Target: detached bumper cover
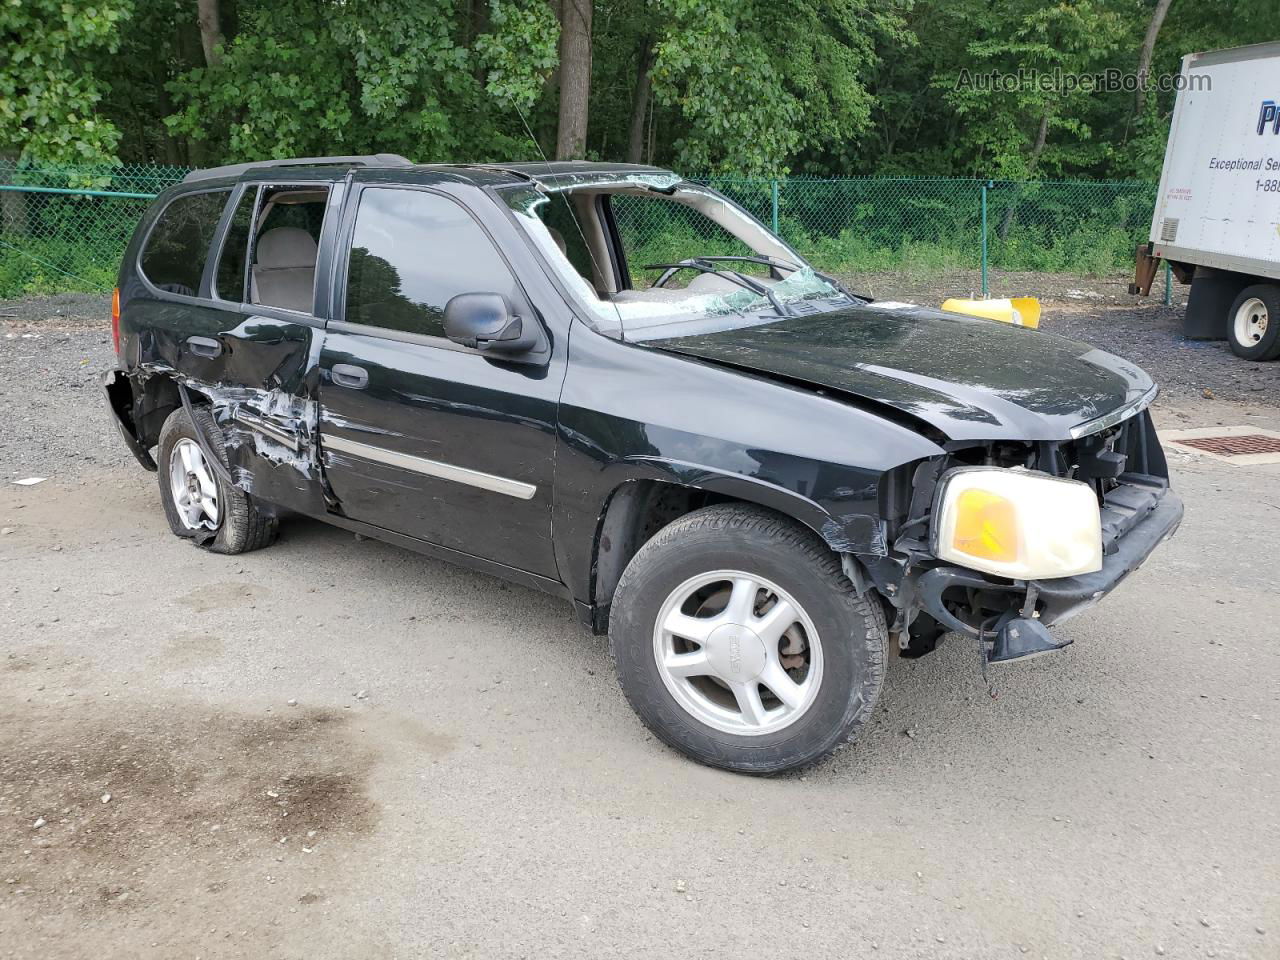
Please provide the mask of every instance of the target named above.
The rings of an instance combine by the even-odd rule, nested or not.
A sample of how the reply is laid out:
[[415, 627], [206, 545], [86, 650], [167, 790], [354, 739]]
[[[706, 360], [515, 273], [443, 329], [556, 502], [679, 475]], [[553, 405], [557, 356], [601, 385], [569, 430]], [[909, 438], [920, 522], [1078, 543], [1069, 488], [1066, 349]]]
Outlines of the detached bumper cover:
[[120, 435], [141, 466], [152, 472], [157, 471], [157, 465], [147, 450], [142, 446], [135, 433], [132, 420], [133, 400], [132, 385], [122, 370], [109, 370], [103, 376], [103, 387], [108, 409]]
[[1030, 588], [1035, 587], [1040, 622], [1046, 626], [1065, 621], [1098, 602], [1142, 564], [1157, 546], [1175, 532], [1184, 514], [1183, 503], [1162, 478], [1126, 477], [1123, 485], [1108, 495], [1102, 514], [1104, 553], [1102, 568], [1097, 572], [1071, 577], [1031, 581], [1000, 581], [969, 569], [944, 565], [922, 573], [916, 586], [919, 607], [949, 629], [977, 637], [977, 628], [958, 619], [942, 602], [946, 590], [956, 588], [999, 594], [1008, 593], [1011, 610], [1022, 606]]

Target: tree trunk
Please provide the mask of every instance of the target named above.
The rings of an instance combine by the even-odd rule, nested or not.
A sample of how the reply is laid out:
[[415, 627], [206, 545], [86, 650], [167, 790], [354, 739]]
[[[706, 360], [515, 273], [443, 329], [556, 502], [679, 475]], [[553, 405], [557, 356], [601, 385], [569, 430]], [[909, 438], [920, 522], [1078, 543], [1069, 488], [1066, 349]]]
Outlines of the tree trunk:
[[1140, 50], [1137, 70], [1139, 82], [1135, 96], [1134, 117], [1140, 117], [1144, 111], [1146, 99], [1146, 79], [1149, 72], [1155, 45], [1161, 28], [1173, 0], [1158, 0], [1150, 21]]
[[[1036, 137], [1033, 143], [1027, 169], [1028, 179], [1034, 176], [1039, 160], [1047, 141], [1047, 131], [1051, 108], [1046, 106], [1042, 114]], [[999, 231], [999, 237], [1002, 242], [1006, 240], [1008, 232], [1012, 226], [1019, 198], [1015, 196], [1006, 209]]]
[[221, 61], [221, 54], [218, 49], [224, 41], [219, 18], [219, 0], [197, 0], [199, 30], [206, 65], [211, 68], [217, 67]]
[[[27, 234], [28, 226], [26, 200], [27, 194], [15, 191], [0, 191], [0, 231], [9, 236], [18, 236]], [[9, 171], [16, 171], [19, 158], [18, 150], [0, 150], [0, 165], [3, 169], [5, 175], [0, 177], [0, 181], [10, 182]]]
[[579, 159], [584, 156], [587, 128], [591, 73], [591, 35], [593, 0], [564, 0], [561, 19], [559, 84], [560, 88], [558, 128], [556, 151], [556, 159]]
[[642, 158], [645, 144], [645, 122], [649, 101], [651, 85], [650, 71], [653, 60], [653, 49], [651, 40], [646, 38], [641, 41], [636, 79], [633, 95], [628, 145], [626, 160], [630, 163], [640, 163]]

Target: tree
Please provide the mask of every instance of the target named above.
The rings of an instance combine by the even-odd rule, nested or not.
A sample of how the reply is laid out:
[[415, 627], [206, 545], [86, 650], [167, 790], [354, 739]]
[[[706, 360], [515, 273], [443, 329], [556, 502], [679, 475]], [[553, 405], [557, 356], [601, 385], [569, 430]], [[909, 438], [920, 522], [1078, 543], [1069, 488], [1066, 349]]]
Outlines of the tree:
[[651, 80], [650, 73], [653, 62], [653, 45], [650, 37], [645, 36], [640, 39], [635, 83], [634, 82], [626, 161], [632, 163], [638, 163], [642, 160], [645, 141], [645, 120], [650, 106], [651, 90]]
[[542, 0], [506, 0], [492, 4], [487, 31], [465, 44], [464, 13], [453, 0], [426, 0], [410, 7], [394, 0], [281, 0], [245, 6], [240, 12], [242, 28], [223, 48], [221, 68], [195, 67], [169, 85], [179, 109], [166, 121], [174, 133], [202, 142], [222, 144], [222, 160], [342, 153], [399, 152], [423, 161], [504, 159], [527, 154], [530, 149], [513, 109], [531, 106], [555, 60], [555, 19]]
[[853, 137], [868, 129], [874, 99], [863, 82], [878, 61], [877, 43], [902, 35], [907, 0], [656, 0], [666, 28], [652, 71], [655, 96], [660, 103], [677, 108], [684, 125], [674, 144], [676, 160], [688, 169], [770, 175], [786, 172], [789, 160], [802, 152]]
[[557, 159], [575, 159], [584, 157], [588, 124], [591, 83], [593, 0], [560, 0], [559, 74], [559, 119], [555, 154]]
[[223, 43], [223, 35], [220, 20], [218, 0], [197, 0], [198, 24], [205, 61], [208, 67], [215, 68], [221, 63], [221, 47]]
[[1170, 8], [1172, 0], [1158, 0], [1149, 22], [1139, 53], [1137, 68], [1139, 85], [1135, 95], [1134, 117], [1142, 116], [1144, 110], [1147, 91], [1146, 87], [1154, 48], [1161, 28]]
[[[974, 158], [979, 175], [1008, 179], [1025, 179], [1037, 175], [1047, 165], [1056, 176], [1068, 165], [1086, 163], [1107, 151], [1107, 144], [1091, 143], [1092, 130], [1085, 117], [1093, 92], [1082, 87], [1071, 88], [1053, 83], [1055, 75], [1077, 77], [1095, 73], [1118, 47], [1125, 31], [1125, 22], [1101, 0], [1067, 0], [1049, 7], [1036, 0], [1016, 0], [1003, 5], [995, 16], [987, 20], [991, 33], [966, 45], [972, 68], [935, 78], [934, 86], [943, 90], [944, 100], [967, 122], [967, 134], [977, 148]], [[992, 73], [1010, 74], [1020, 68], [1036, 72], [1028, 83], [1019, 77], [1016, 82], [987, 84], [984, 78]], [[1051, 135], [1057, 131], [1065, 136], [1060, 144], [1051, 143]]]
[[25, 0], [0, 4], [0, 37], [6, 54], [0, 64], [0, 153], [40, 165], [95, 165], [113, 162], [120, 133], [115, 124], [97, 112], [105, 90], [94, 72], [95, 56], [116, 51], [119, 40], [118, 26], [131, 12], [130, 0], [103, 0], [92, 7], [52, 0]]

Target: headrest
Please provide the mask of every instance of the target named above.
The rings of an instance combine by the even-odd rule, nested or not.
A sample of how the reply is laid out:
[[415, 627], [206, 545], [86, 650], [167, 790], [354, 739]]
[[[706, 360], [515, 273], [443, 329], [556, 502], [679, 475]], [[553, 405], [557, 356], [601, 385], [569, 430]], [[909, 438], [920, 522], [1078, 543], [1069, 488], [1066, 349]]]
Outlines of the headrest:
[[278, 227], [264, 232], [258, 239], [256, 250], [256, 262], [259, 267], [280, 269], [284, 268], [315, 267], [317, 248], [316, 242], [308, 232], [300, 228], [292, 227]]

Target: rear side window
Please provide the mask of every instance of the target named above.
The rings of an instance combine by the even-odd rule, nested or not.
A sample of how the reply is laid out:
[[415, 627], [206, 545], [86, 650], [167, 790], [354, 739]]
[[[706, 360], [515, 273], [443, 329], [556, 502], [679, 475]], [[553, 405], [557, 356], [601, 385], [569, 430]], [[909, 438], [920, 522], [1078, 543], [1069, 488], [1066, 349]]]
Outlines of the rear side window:
[[150, 233], [141, 257], [141, 269], [149, 281], [161, 290], [191, 296], [197, 296], [209, 249], [217, 225], [230, 194], [230, 189], [182, 195], [167, 206]]
[[498, 292], [518, 302], [522, 299], [514, 278], [488, 236], [460, 205], [440, 195], [404, 189], [368, 188], [361, 193], [349, 261], [346, 320], [350, 322], [443, 338], [443, 314], [446, 303], [459, 293]]

